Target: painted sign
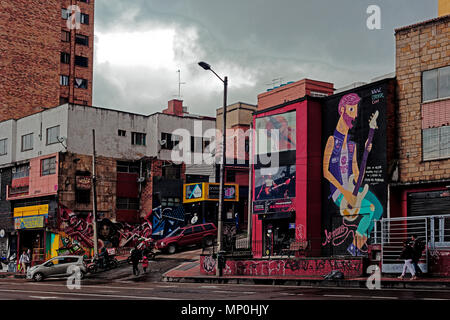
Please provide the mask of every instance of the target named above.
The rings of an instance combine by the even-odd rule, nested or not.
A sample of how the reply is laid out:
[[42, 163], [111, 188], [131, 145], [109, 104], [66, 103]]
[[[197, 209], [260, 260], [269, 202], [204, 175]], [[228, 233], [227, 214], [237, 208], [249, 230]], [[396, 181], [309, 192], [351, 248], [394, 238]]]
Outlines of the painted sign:
[[386, 179], [387, 166], [386, 115], [386, 109], [387, 85], [379, 83], [372, 87], [366, 86], [355, 91], [335, 95], [325, 100], [323, 111], [326, 115], [323, 119], [323, 168], [324, 172], [322, 205], [323, 211], [323, 237], [322, 246], [326, 255], [342, 255], [363, 256], [367, 254], [367, 247], [374, 224], [374, 220], [379, 220], [386, 211], [387, 188]]
[[48, 216], [49, 206], [48, 204], [45, 205], [41, 205], [22, 207], [18, 207], [14, 208], [14, 218], [25, 217], [36, 216], [43, 215]]
[[16, 218], [15, 221], [15, 228], [16, 230], [21, 229], [26, 229], [43, 228], [44, 226], [44, 222], [45, 216], [34, 216], [32, 217]]
[[286, 113], [257, 118], [255, 124], [256, 128], [256, 145], [257, 147], [256, 154], [265, 154], [273, 152], [279, 152], [296, 149], [296, 111], [292, 111]]
[[91, 188], [91, 177], [87, 176], [76, 176], [76, 189], [81, 190], [90, 190]]
[[[183, 188], [183, 203], [186, 203], [202, 201], [219, 201], [219, 183], [195, 183], [193, 184], [185, 184]], [[224, 201], [239, 201], [239, 186], [236, 184], [224, 184]]]

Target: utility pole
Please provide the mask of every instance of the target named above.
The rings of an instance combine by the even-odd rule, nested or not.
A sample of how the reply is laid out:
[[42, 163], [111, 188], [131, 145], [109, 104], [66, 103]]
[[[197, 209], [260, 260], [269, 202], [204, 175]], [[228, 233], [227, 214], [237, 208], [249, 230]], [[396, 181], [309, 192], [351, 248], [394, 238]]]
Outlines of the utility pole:
[[92, 177], [93, 199], [93, 228], [94, 254], [94, 258], [97, 258], [98, 254], [98, 250], [97, 229], [97, 204], [96, 183], [96, 174], [95, 165], [96, 161], [95, 140], [95, 129], [92, 130], [93, 138], [93, 147], [92, 168], [92, 173], [93, 171]]
[[250, 246], [251, 242], [252, 218], [252, 196], [253, 192], [252, 181], [253, 181], [252, 176], [253, 153], [252, 144], [253, 146], [253, 129], [253, 123], [250, 124], [249, 146], [249, 152], [248, 150], [249, 156], [249, 181], [248, 202], [248, 213], [247, 234], [247, 246]]

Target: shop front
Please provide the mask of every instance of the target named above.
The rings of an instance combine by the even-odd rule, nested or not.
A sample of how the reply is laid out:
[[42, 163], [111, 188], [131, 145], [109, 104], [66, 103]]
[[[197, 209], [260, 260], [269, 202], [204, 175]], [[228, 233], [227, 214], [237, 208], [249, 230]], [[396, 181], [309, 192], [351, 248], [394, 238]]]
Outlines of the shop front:
[[46, 257], [45, 244], [46, 246], [45, 235], [46, 237], [45, 227], [48, 219], [49, 205], [45, 204], [46, 205], [40, 205], [14, 208], [14, 227], [18, 234], [17, 246], [18, 250], [18, 258], [25, 251], [31, 250], [31, 264], [34, 265], [39, 264], [45, 261]]
[[[183, 204], [185, 208], [187, 221], [188, 224], [195, 224], [211, 222], [217, 226], [218, 216], [219, 192], [220, 183], [199, 183], [183, 184]], [[236, 234], [236, 230], [239, 224], [238, 220], [239, 216], [238, 210], [239, 196], [239, 185], [226, 183], [224, 187], [224, 210], [223, 214], [224, 228], [224, 236], [228, 235], [232, 236]]]

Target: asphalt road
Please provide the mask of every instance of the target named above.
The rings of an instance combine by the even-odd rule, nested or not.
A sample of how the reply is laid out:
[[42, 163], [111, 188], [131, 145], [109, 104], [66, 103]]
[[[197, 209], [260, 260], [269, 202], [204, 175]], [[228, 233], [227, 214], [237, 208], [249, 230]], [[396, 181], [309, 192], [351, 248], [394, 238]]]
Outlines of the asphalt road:
[[1, 279], [0, 284], [0, 299], [5, 300], [118, 300], [345, 300], [349, 299], [366, 300], [450, 300], [450, 292], [433, 290], [380, 290], [325, 288], [306, 288], [291, 286], [244, 285], [222, 284], [216, 284], [174, 283], [118, 280], [101, 283], [96, 279], [88, 279], [81, 281], [80, 289], [70, 289], [67, 285], [67, 280], [59, 279], [48, 279], [42, 282], [38, 283], [21, 279]]
[[23, 279], [8, 278], [0, 279], [0, 300], [132, 300], [136, 301], [149, 300], [249, 300], [343, 300], [391, 301], [400, 300], [450, 300], [450, 291], [428, 290], [405, 290], [395, 289], [373, 290], [353, 288], [318, 288], [291, 286], [227, 284], [188, 283], [161, 282], [163, 273], [175, 267], [184, 262], [197, 260], [201, 250], [188, 250], [172, 255], [159, 255], [149, 263], [149, 272], [136, 277], [132, 275], [132, 265], [124, 264], [117, 269], [92, 275], [81, 281], [79, 288], [69, 288], [67, 284], [74, 286], [74, 283], [65, 279], [47, 279], [39, 283]]

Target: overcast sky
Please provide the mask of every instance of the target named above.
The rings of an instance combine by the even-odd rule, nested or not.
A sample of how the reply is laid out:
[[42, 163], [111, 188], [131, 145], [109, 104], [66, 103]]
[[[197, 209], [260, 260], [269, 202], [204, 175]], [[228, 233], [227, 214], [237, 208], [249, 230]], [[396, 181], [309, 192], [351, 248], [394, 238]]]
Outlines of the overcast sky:
[[[215, 109], [221, 106], [223, 101], [223, 84], [210, 71], [205, 71], [198, 66], [198, 61], [207, 61], [220, 76], [228, 76], [229, 82], [228, 99], [229, 104], [240, 101], [257, 105], [257, 95], [278, 84], [287, 82], [307, 78], [331, 82], [338, 88], [360, 81], [369, 82], [372, 78], [395, 71], [395, 51], [394, 28], [437, 17], [437, 0], [194, 0], [95, 0], [95, 48], [93, 102], [95, 106], [104, 107], [145, 114], [161, 111], [167, 106], [167, 101], [179, 97], [179, 73], [181, 77], [181, 98], [191, 113], [215, 116]], [[381, 10], [381, 30], [369, 30], [365, 24], [370, 15], [366, 11], [369, 5], [378, 5]]]

